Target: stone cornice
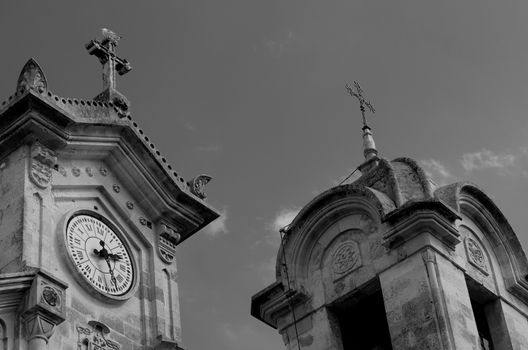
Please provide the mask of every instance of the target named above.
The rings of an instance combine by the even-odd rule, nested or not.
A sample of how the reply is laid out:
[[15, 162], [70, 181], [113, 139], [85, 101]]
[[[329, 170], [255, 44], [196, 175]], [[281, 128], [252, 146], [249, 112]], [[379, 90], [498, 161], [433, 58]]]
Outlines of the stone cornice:
[[279, 317], [286, 314], [298, 305], [309, 299], [304, 293], [293, 289], [285, 290], [284, 286], [279, 282], [275, 282], [263, 290], [252, 297], [251, 310], [251, 315], [274, 328], [277, 328], [277, 322]]
[[405, 206], [391, 213], [385, 218], [391, 227], [384, 235], [384, 245], [388, 248], [394, 248], [415, 237], [424, 233], [428, 233], [434, 236], [451, 249], [454, 249], [457, 244], [460, 243], [459, 233], [454, 224], [455, 220], [460, 219], [460, 217], [446, 206], [440, 202], [436, 201], [422, 201], [418, 202], [410, 202]]

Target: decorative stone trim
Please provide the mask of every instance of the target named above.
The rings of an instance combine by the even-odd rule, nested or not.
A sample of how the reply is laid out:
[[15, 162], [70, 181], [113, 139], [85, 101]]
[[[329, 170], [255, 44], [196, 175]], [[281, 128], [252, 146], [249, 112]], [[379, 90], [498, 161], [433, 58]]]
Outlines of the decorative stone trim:
[[175, 258], [176, 250], [176, 246], [179, 242], [181, 240], [181, 236], [177, 229], [171, 227], [166, 224], [162, 223], [160, 226], [160, 230], [158, 242], [158, 250], [161, 258], [164, 262], [169, 264], [173, 262]]
[[87, 174], [89, 177], [93, 177], [94, 175], [93, 171], [91, 167], [86, 167], [85, 170]]
[[470, 237], [465, 237], [465, 245], [468, 261], [480, 271], [486, 275], [489, 274], [486, 260], [484, 251], [479, 243], [474, 239]]
[[206, 175], [199, 175], [191, 180], [188, 184], [192, 193], [202, 199], [206, 199], [205, 187], [210, 181], [213, 177]]
[[73, 176], [78, 177], [79, 177], [81, 173], [81, 169], [77, 168], [78, 167], [73, 167], [71, 171], [72, 171]]
[[47, 82], [43, 72], [41, 68], [35, 60], [31, 57], [24, 66], [19, 76], [16, 92], [25, 91], [30, 89], [38, 91], [42, 93], [47, 89]]
[[56, 325], [62, 323], [65, 319], [65, 312], [64, 308], [65, 292], [67, 285], [42, 272], [37, 272], [30, 288], [26, 296], [21, 315], [21, 321], [25, 330], [26, 340], [30, 342], [36, 339], [40, 339], [47, 343], [49, 339], [53, 334]]
[[52, 169], [57, 162], [57, 158], [54, 152], [47, 148], [43, 146], [38, 142], [35, 142], [31, 148], [30, 167], [29, 176], [32, 182], [36, 185], [41, 188], [46, 188], [50, 184], [52, 177]]
[[85, 346], [87, 349], [108, 350], [121, 350], [121, 344], [117, 342], [107, 338], [107, 336], [110, 332], [110, 330], [107, 326], [100, 322], [92, 320], [88, 322], [88, 326], [86, 327], [78, 325], [76, 326], [78, 340], [77, 342], [79, 349], [83, 349]]
[[[461, 243], [460, 234], [453, 224], [454, 220], [443, 213], [436, 208], [419, 208], [411, 215], [403, 215], [396, 220], [390, 220], [392, 225], [391, 229], [383, 236], [383, 245], [389, 249], [393, 249], [421, 234], [430, 234], [445, 244], [449, 248], [454, 250], [456, 245]], [[438, 203], [433, 204], [440, 205]]]

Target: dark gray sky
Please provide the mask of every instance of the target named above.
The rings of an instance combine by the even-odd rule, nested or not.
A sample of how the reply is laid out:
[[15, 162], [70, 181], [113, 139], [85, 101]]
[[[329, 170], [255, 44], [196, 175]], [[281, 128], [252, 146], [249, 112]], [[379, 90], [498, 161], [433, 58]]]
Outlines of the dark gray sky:
[[284, 348], [276, 331], [249, 317], [250, 296], [273, 281], [273, 266], [279, 240], [276, 226], [286, 223], [293, 213], [320, 192], [335, 185], [362, 161], [359, 106], [345, 92], [344, 83], [359, 80], [377, 111], [371, 122], [380, 154], [389, 159], [405, 155], [422, 162], [441, 184], [465, 179], [477, 183], [491, 195], [509, 220], [526, 248], [528, 241], [526, 211], [528, 207], [528, 68], [528, 2], [479, 0], [456, 1], [302, 0], [80, 1], [20, 1], [0, 2], [1, 65], [0, 100], [13, 94], [20, 68], [30, 56], [36, 58], [45, 71], [51, 91], [66, 97], [91, 98], [101, 90], [100, 66], [96, 59], [85, 52], [84, 43], [99, 36], [100, 28], [107, 27], [124, 36], [118, 53], [132, 62], [134, 70], [118, 80], [118, 87], [132, 102], [132, 115], [174, 166], [187, 179], [204, 172], [215, 177], [208, 187], [209, 201], [224, 213], [223, 219], [178, 247], [184, 343], [190, 350], [278, 350]]

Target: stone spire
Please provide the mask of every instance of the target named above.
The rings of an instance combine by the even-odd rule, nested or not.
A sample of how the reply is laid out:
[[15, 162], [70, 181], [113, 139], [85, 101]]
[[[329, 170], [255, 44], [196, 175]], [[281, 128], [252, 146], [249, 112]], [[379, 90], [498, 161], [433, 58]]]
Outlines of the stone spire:
[[98, 58], [103, 67], [103, 91], [93, 99], [100, 102], [111, 102], [121, 110], [120, 117], [127, 117], [128, 111], [130, 104], [126, 97], [117, 91], [116, 86], [116, 73], [123, 75], [129, 72], [132, 68], [128, 61], [117, 56], [116, 49], [121, 36], [103, 27], [102, 32], [103, 40], [91, 40], [86, 46], [87, 51]]
[[372, 129], [368, 126], [365, 115], [367, 106], [371, 113], [375, 113], [375, 110], [371, 103], [365, 99], [363, 95], [363, 91], [358, 82], [354, 81], [354, 89], [347, 84], [345, 86], [350, 95], [358, 99], [362, 116], [363, 128], [362, 126], [363, 134], [363, 152], [365, 159], [365, 161], [361, 167], [360, 165], [360, 170], [364, 172], [363, 167], [367, 164], [371, 164], [376, 162], [378, 152], [376, 148], [372, 132]]

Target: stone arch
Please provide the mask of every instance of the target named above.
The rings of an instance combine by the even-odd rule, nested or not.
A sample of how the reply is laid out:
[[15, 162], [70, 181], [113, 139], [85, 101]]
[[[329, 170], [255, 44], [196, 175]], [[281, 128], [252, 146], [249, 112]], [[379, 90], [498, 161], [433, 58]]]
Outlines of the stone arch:
[[502, 213], [489, 197], [479, 188], [475, 185], [470, 183], [456, 183], [436, 190], [435, 195], [460, 213], [470, 218], [481, 230], [485, 238], [492, 248], [492, 252], [498, 260], [499, 271], [505, 286], [508, 291], [522, 300], [528, 303], [528, 261], [520, 243], [516, 235], [507, 220]]
[[[367, 235], [379, 230], [383, 217], [393, 209], [392, 201], [382, 193], [364, 186], [345, 185], [333, 188], [323, 193], [303, 208], [287, 230], [284, 244], [279, 250], [276, 268], [277, 280], [287, 285], [287, 281], [283, 269], [283, 262], [286, 255], [289, 281], [295, 281], [293, 288], [303, 287], [311, 274], [313, 268], [320, 265], [324, 255], [326, 247], [330, 245], [339, 234], [346, 232], [353, 232], [357, 235], [363, 234]], [[341, 226], [336, 228], [336, 223], [342, 221]], [[355, 245], [352, 241], [348, 245]]]

